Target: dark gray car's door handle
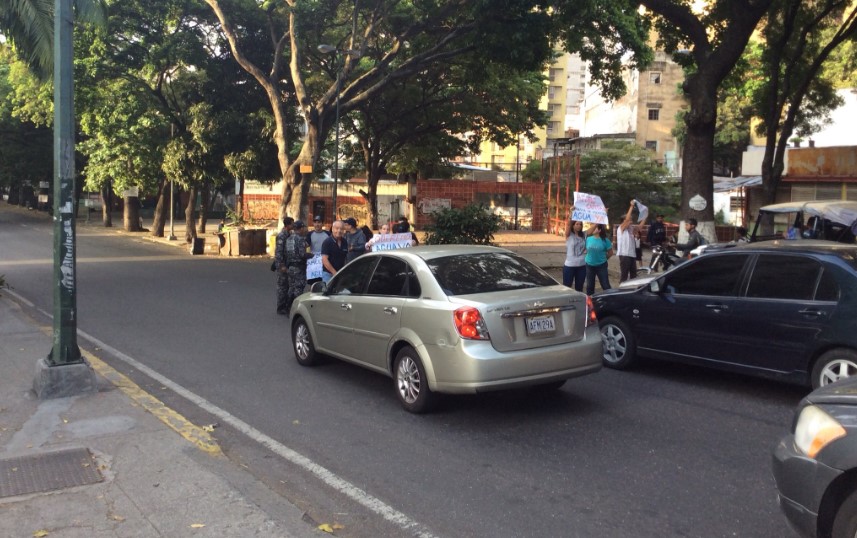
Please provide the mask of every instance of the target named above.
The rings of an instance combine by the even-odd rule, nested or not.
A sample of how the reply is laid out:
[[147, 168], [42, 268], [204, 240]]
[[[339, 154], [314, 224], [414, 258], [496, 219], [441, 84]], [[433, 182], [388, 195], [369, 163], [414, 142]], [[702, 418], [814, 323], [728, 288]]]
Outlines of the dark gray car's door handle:
[[349, 310], [353, 307], [350, 304], [346, 303], [342, 303], [340, 306], [341, 309], [345, 310]]
[[813, 309], [807, 308], [809, 309], [805, 309], [798, 311], [801, 314], [806, 316], [821, 317], [826, 315], [826, 312], [817, 309]]
[[728, 309], [728, 305], [724, 304], [705, 304], [706, 308], [717, 310], [726, 310]]

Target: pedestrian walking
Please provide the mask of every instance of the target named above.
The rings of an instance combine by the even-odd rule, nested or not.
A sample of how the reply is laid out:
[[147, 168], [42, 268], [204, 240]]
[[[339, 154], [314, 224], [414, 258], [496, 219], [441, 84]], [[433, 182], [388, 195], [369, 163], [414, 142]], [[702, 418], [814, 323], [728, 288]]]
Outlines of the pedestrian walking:
[[280, 315], [288, 315], [288, 311], [286, 307], [288, 299], [288, 278], [285, 254], [286, 241], [290, 234], [294, 223], [294, 219], [290, 217], [284, 217], [283, 222], [283, 227], [276, 237], [275, 256], [274, 262], [277, 275], [277, 313]]
[[608, 239], [605, 225], [601, 224], [593, 224], [587, 231], [585, 260], [586, 264], [586, 291], [587, 295], [593, 295], [595, 287], [595, 279], [597, 278], [602, 289], [604, 290], [612, 288], [609, 281], [608, 265], [607, 260], [612, 254], [613, 243]]
[[638, 270], [642, 267], [642, 249], [641, 232], [639, 226], [633, 226], [633, 233], [635, 246], [636, 260], [636, 264]]
[[634, 237], [632, 231], [632, 213], [635, 207], [635, 200], [631, 200], [630, 205], [627, 211], [624, 219], [617, 230], [617, 253], [619, 257], [620, 267], [620, 283], [632, 278], [636, 278], [637, 274], [636, 250]]
[[563, 286], [572, 287], [578, 291], [583, 291], [586, 274], [585, 250], [586, 240], [583, 231], [583, 222], [571, 218], [574, 209], [573, 206], [570, 210], [565, 232], [566, 242], [566, 258], [563, 267]]
[[306, 274], [307, 264], [307, 259], [313, 256], [308, 245], [305, 240], [306, 231], [306, 227], [303, 221], [298, 220], [294, 222], [292, 232], [286, 240], [285, 251], [285, 256], [287, 268], [288, 286], [287, 299], [285, 308], [287, 313], [290, 312], [291, 306], [295, 298], [302, 294], [307, 284]]

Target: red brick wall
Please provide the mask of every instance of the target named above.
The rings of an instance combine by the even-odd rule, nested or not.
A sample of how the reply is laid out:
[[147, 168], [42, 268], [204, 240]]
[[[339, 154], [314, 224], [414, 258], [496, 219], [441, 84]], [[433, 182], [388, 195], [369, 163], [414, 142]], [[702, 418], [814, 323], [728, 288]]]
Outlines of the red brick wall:
[[[482, 193], [495, 194], [508, 194], [531, 195], [533, 199], [532, 208], [532, 215], [533, 219], [532, 230], [542, 230], [544, 226], [544, 214], [545, 210], [544, 189], [543, 184], [527, 183], [493, 182], [453, 180], [423, 180], [417, 182], [417, 204], [420, 199], [428, 199], [437, 198], [450, 199], [452, 208], [462, 208], [474, 201], [476, 194]], [[422, 214], [418, 211], [416, 215], [416, 221], [412, 223], [417, 229], [421, 229], [432, 222], [431, 216]]]

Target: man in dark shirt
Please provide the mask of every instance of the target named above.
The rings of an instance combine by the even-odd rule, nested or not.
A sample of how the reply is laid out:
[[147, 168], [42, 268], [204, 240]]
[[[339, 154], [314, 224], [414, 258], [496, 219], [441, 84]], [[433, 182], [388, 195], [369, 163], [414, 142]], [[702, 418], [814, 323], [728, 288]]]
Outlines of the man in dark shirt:
[[326, 283], [346, 264], [347, 244], [343, 236], [343, 221], [335, 221], [331, 227], [331, 236], [323, 243], [321, 252], [323, 269], [322, 276], [322, 280]]
[[349, 262], [366, 252], [366, 238], [362, 230], [358, 228], [356, 218], [350, 217], [342, 221], [345, 225], [345, 230], [344, 237], [347, 244], [347, 254], [346, 261]]

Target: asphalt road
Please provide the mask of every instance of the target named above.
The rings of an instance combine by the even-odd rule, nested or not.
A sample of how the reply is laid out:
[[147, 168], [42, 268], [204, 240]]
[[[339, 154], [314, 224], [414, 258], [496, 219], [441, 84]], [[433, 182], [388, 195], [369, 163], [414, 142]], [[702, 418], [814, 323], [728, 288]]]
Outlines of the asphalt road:
[[[162, 384], [139, 373], [112, 354], [113, 350], [136, 360], [229, 413], [419, 524], [409, 528], [385, 518], [272, 452], [244, 433], [225, 425], [215, 431], [229, 456], [255, 477], [307, 511], [312, 521], [341, 523], [340, 536], [406, 536], [416, 534], [454, 537], [485, 536], [792, 537], [778, 506], [769, 464], [771, 447], [790, 424], [792, 409], [806, 390], [763, 380], [648, 360], [633, 372], [605, 371], [568, 382], [558, 394], [540, 395], [527, 390], [446, 398], [437, 412], [426, 416], [412, 416], [399, 408], [389, 379], [334, 360], [315, 368], [301, 368], [294, 360], [285, 318], [275, 314], [275, 281], [267, 259], [192, 257], [183, 251], [81, 223], [77, 236], [78, 328], [109, 347], [103, 350], [82, 336], [79, 345], [93, 351], [191, 419], [206, 424], [218, 419]], [[52, 223], [46, 215], [11, 208], [0, 201], [0, 271], [15, 292], [46, 312], [52, 311]]]

